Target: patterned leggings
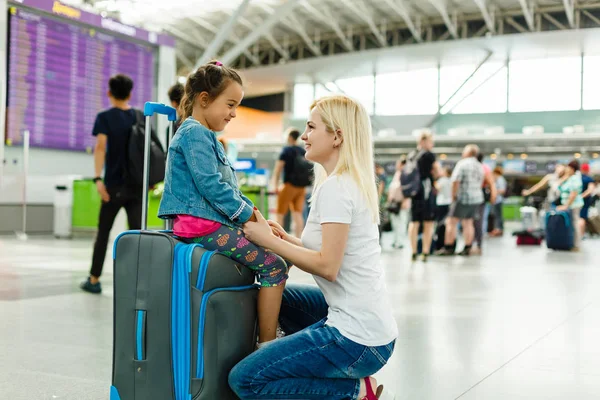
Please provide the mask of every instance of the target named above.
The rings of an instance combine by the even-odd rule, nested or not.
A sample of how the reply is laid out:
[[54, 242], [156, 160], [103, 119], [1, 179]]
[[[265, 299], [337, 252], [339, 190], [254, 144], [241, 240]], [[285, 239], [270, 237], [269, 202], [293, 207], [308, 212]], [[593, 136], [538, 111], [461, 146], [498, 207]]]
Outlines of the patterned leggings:
[[200, 244], [206, 249], [210, 251], [216, 251], [245, 266], [255, 272], [262, 287], [274, 287], [283, 284], [288, 278], [288, 270], [291, 265], [275, 253], [255, 245], [246, 239], [243, 233], [240, 229], [235, 229], [224, 225], [215, 232], [205, 236], [190, 239], [191, 242]]

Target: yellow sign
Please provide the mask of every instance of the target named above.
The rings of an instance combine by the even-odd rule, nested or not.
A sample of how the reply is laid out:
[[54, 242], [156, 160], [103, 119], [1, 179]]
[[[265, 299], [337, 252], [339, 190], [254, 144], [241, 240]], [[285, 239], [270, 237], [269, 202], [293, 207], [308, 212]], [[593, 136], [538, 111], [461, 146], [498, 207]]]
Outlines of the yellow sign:
[[52, 12], [56, 14], [62, 15], [70, 18], [79, 19], [81, 16], [81, 11], [75, 8], [70, 7], [62, 4], [58, 1], [55, 1], [53, 4]]
[[12, 141], [11, 139], [7, 139], [6, 141], [6, 145], [8, 146], [12, 146]]
[[11, 15], [16, 15], [17, 11], [15, 7], [11, 7], [9, 10]]

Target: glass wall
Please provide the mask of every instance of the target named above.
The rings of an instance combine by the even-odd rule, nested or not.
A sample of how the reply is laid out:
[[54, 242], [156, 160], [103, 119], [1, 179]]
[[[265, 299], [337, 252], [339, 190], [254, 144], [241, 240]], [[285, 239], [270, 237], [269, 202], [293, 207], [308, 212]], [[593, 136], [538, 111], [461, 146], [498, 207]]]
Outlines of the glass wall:
[[432, 115], [438, 112], [460, 114], [559, 111], [563, 110], [600, 109], [600, 75], [596, 71], [600, 70], [600, 56], [584, 56], [521, 60], [511, 60], [508, 65], [504, 62], [486, 62], [474, 73], [477, 65], [444, 65], [439, 68], [420, 69], [342, 79], [322, 85], [299, 84], [294, 88], [301, 93], [294, 96], [294, 117], [301, 118], [309, 114], [307, 109], [312, 99], [335, 92], [344, 92], [362, 102], [370, 113], [383, 116], [404, 115]]

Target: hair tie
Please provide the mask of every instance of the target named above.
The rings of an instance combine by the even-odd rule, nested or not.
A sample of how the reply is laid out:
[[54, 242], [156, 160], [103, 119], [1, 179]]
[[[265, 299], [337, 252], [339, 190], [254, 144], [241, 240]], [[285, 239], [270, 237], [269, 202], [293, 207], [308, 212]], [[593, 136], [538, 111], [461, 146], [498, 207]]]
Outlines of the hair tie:
[[215, 64], [217, 66], [223, 66], [223, 65], [220, 61], [216, 61]]

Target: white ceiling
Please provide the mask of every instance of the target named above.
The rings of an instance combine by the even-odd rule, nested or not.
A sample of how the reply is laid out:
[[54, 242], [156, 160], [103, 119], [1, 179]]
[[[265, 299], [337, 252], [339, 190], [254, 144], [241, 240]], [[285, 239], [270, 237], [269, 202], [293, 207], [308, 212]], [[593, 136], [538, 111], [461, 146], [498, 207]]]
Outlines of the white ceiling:
[[[566, 0], [250, 0], [248, 7], [234, 25], [218, 54], [225, 53], [254, 31], [259, 30], [268, 18], [284, 3], [298, 2], [290, 16], [279, 20], [256, 41], [262, 48], [273, 49], [276, 45], [285, 50], [295, 43], [317, 42], [319, 37], [346, 37], [349, 32], [381, 32], [384, 26], [423, 26], [423, 33], [428, 26], [446, 27], [453, 24], [458, 28], [462, 20], [484, 20], [488, 15], [495, 25], [499, 20], [514, 16], [522, 27], [528, 28], [524, 15], [523, 4], [532, 4], [535, 17], [541, 18], [541, 13], [551, 13], [566, 26]], [[287, 61], [275, 66], [252, 66], [244, 72], [250, 82], [248, 95], [280, 91], [291, 82], [312, 80], [315, 76], [324, 80], [369, 74], [375, 69], [380, 72], [389, 72], [445, 63], [476, 63], [484, 57], [487, 49], [494, 52], [494, 58], [504, 59], [508, 53], [512, 58], [533, 57], [545, 57], [564, 54], [576, 54], [583, 50], [600, 53], [598, 46], [600, 36], [597, 29], [567, 30], [519, 35], [494, 35], [472, 39], [454, 40], [394, 46], [330, 56]], [[62, 0], [67, 3], [151, 30], [168, 32], [176, 38], [180, 73], [185, 74], [210, 44], [243, 0]], [[600, 10], [600, 0], [576, 0], [578, 10]], [[247, 56], [256, 58], [256, 52], [246, 51]], [[589, 26], [590, 16], [586, 20]]]
[[547, 58], [552, 57], [579, 56], [582, 52], [591, 55], [600, 55], [600, 28], [592, 29], [545, 32], [501, 36], [455, 41], [439, 42], [364, 51], [331, 56], [326, 59], [318, 58], [296, 61], [292, 63], [248, 69], [242, 72], [247, 83], [247, 96], [254, 96], [284, 91], [287, 85], [294, 83], [327, 82], [347, 77], [370, 75], [375, 71], [385, 73], [433, 67], [440, 65], [467, 64], [477, 64], [487, 56], [488, 51], [494, 53], [489, 61], [503, 61], [507, 59]]

